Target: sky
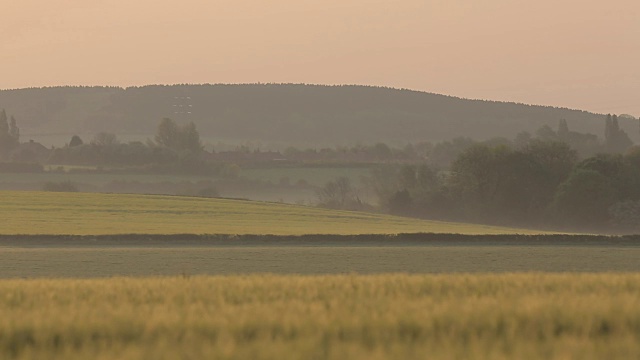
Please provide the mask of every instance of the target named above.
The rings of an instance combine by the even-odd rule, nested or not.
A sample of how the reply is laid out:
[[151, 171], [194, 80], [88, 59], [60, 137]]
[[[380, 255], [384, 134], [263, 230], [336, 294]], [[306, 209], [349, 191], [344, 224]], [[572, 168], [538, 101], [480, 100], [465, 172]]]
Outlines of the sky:
[[640, 116], [640, 1], [632, 0], [288, 0], [3, 0], [0, 24], [0, 89], [66, 85], [103, 85], [126, 86], [152, 84], [198, 83], [284, 83], [359, 84], [413, 89], [468, 98], [511, 101]]

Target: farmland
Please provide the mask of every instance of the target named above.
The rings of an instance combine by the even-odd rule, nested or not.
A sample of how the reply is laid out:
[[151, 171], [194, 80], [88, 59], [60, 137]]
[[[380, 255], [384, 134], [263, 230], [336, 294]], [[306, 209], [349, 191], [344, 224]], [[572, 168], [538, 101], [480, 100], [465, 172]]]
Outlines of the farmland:
[[542, 233], [538, 231], [420, 220], [376, 214], [330, 210], [273, 203], [187, 197], [139, 195], [71, 193], [23, 192], [0, 192], [0, 218], [4, 219], [0, 234], [63, 234], [86, 235], [115, 234], [263, 234], [286, 235], [321, 234], [382, 234], [427, 232], [438, 233], [486, 234]]
[[[67, 172], [56, 172], [51, 170], [59, 167], [54, 165], [46, 166], [50, 171], [39, 173], [3, 173], [0, 180], [0, 185], [7, 188], [21, 184], [25, 188], [27, 184], [33, 189], [39, 189], [43, 183], [68, 181], [98, 189], [114, 181], [150, 183], [170, 182], [174, 183], [187, 182], [196, 182], [206, 180], [217, 180], [216, 176], [168, 174], [103, 173], [97, 173], [96, 166], [59, 166]], [[247, 179], [265, 181], [277, 184], [285, 178], [292, 184], [302, 181], [319, 187], [338, 177], [346, 177], [355, 183], [360, 181], [363, 176], [370, 175], [371, 167], [330, 167], [326, 166], [312, 167], [257, 167], [240, 169], [239, 176]]]
[[623, 359], [640, 357], [640, 242], [637, 236], [615, 237], [587, 235], [550, 234], [540, 231], [429, 221], [376, 214], [330, 210], [275, 203], [173, 196], [34, 192], [0, 192], [0, 359], [203, 359], [425, 359], [508, 359]]
[[[339, 177], [348, 177], [356, 186], [361, 186], [363, 177], [370, 175], [371, 167], [329, 167], [325, 166], [311, 167], [250, 167], [240, 169], [236, 179], [221, 175], [151, 174], [122, 173], [115, 171], [98, 172], [97, 166], [63, 166], [49, 165], [48, 171], [39, 173], [1, 173], [0, 178], [0, 191], [17, 190], [40, 191], [46, 183], [72, 182], [80, 190], [86, 192], [101, 192], [108, 193], [115, 192], [155, 194], [183, 194], [204, 187], [213, 185], [223, 196], [228, 197], [267, 201], [274, 201], [292, 203], [313, 203], [317, 200], [315, 188]], [[362, 196], [372, 201], [366, 191], [362, 191]]]
[[214, 358], [222, 359], [403, 359], [468, 359], [516, 359], [627, 359], [640, 357], [640, 276], [636, 274], [534, 274], [461, 275], [293, 276], [262, 275], [214, 277], [119, 278], [79, 280], [0, 280], [0, 335], [0, 357], [20, 359], [140, 359]]
[[21, 246], [0, 246], [0, 278], [88, 278], [124, 276], [228, 275], [265, 273], [284, 274], [324, 274], [437, 273], [576, 272], [640, 272], [640, 244], [608, 245], [604, 243], [589, 245], [520, 244], [516, 241], [503, 244], [494, 244], [483, 242], [462, 244], [457, 242], [419, 245], [411, 245], [389, 241], [385, 244], [370, 244], [353, 240], [342, 240], [323, 247], [322, 240], [289, 244], [269, 245], [269, 240], [261, 245], [244, 244], [244, 240], [229, 240], [226, 245], [184, 245], [177, 237], [174, 244], [127, 245], [125, 241], [118, 245], [99, 245], [100, 241], [74, 240], [77, 244], [60, 246], [54, 242], [42, 243], [25, 240]]

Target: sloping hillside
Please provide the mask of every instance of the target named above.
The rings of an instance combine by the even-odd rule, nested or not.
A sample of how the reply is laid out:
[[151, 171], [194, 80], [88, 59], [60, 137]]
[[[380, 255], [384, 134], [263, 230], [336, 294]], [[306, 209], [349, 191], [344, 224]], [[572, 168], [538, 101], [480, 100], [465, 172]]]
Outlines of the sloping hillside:
[[258, 234], [285, 235], [324, 234], [346, 235], [357, 234], [387, 234], [428, 232], [439, 233], [484, 234], [535, 234], [540, 232], [479, 225], [430, 221], [368, 213], [331, 210], [274, 203], [233, 200], [169, 196], [76, 193], [10, 192], [0, 192], [0, 216], [3, 220], [0, 234], [102, 235], [101, 234]]
[[[258, 141], [264, 143], [323, 145], [383, 142], [432, 141], [447, 140], [457, 136], [466, 136], [482, 140], [497, 136], [513, 137], [520, 131], [534, 131], [545, 124], [556, 127], [559, 119], [566, 119], [571, 130], [602, 135], [604, 128], [604, 116], [576, 110], [498, 102], [469, 100], [415, 91], [363, 86], [342, 86], [249, 84], [245, 85], [186, 85], [137, 87], [124, 89], [111, 87], [65, 87], [0, 91], [0, 107], [15, 115], [26, 137], [59, 134], [62, 139], [74, 134], [88, 135], [101, 131], [113, 132], [119, 135], [152, 136], [161, 117], [171, 117], [179, 121], [194, 121], [204, 138], [211, 141]], [[636, 141], [640, 140], [637, 122], [621, 118], [621, 126]]]

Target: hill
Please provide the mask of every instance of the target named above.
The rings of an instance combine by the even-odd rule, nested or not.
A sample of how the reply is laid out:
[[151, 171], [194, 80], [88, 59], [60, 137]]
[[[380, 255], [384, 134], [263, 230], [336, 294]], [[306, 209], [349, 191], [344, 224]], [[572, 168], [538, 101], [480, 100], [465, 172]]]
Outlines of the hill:
[[[604, 116], [577, 110], [490, 101], [470, 100], [416, 91], [364, 86], [333, 86], [277, 84], [217, 85], [187, 85], [130, 87], [125, 89], [114, 87], [69, 87], [37, 88], [0, 91], [0, 108], [4, 108], [18, 119], [24, 137], [42, 141], [47, 145], [63, 145], [74, 134], [89, 136], [102, 130], [141, 139], [153, 136], [160, 118], [171, 117], [178, 121], [194, 121], [204, 139], [211, 143], [219, 141], [232, 142], [259, 142], [264, 145], [322, 146], [353, 143], [439, 141], [461, 136], [482, 140], [497, 136], [512, 137], [522, 131], [533, 132], [545, 124], [556, 128], [559, 119], [566, 119], [571, 130], [596, 134], [602, 137], [604, 130]], [[636, 120], [621, 119], [621, 126], [636, 141], [640, 140]]]
[[274, 203], [172, 196], [41, 192], [0, 192], [0, 216], [3, 220], [0, 234], [40, 234], [91, 235], [114, 234], [260, 234], [287, 235], [320, 234], [385, 234], [426, 232], [439, 233], [486, 234], [542, 233], [531, 231], [476, 225], [429, 221], [376, 214], [331, 210]]

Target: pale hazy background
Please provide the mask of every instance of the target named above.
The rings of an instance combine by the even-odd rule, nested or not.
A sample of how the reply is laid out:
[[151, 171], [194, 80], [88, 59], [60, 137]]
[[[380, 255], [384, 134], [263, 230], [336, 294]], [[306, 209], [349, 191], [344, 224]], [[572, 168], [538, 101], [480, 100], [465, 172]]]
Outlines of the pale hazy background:
[[368, 0], [41, 0], [2, 0], [0, 27], [0, 88], [66, 85], [112, 85], [125, 86], [158, 83], [232, 83], [279, 82], [334, 84], [365, 84], [409, 88], [464, 97], [513, 101], [584, 109], [600, 112], [640, 114], [640, 0], [408, 0], [390, 1]]

